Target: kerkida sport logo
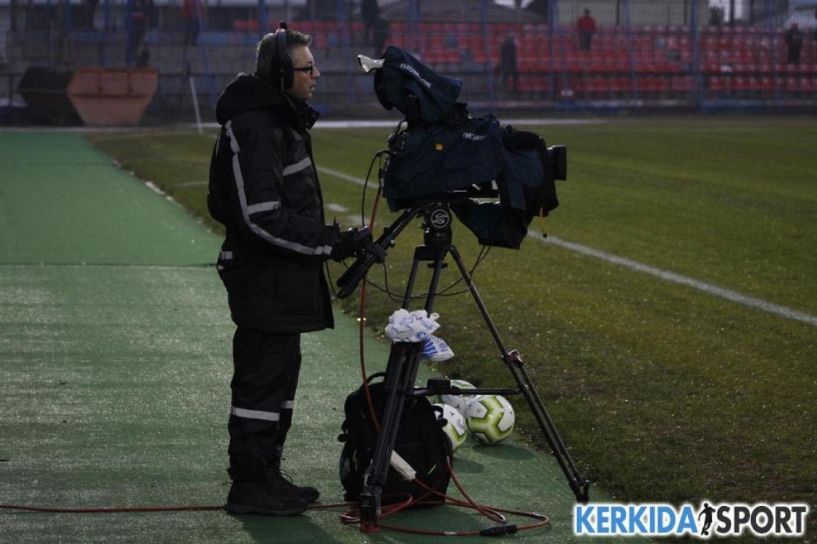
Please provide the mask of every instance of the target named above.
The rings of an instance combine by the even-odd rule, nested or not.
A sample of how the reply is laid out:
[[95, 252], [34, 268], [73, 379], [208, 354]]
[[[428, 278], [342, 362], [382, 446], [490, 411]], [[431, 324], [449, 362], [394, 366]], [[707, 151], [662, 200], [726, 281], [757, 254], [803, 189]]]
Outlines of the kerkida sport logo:
[[689, 536], [702, 539], [717, 537], [735, 537], [749, 534], [759, 537], [803, 537], [806, 531], [806, 519], [809, 513], [809, 506], [804, 503], [757, 503], [753, 504], [739, 503], [714, 503], [704, 500], [697, 508], [688, 503], [678, 506], [662, 503], [645, 503], [637, 504], [605, 503], [575, 504], [573, 515], [573, 533], [578, 536], [625, 536], [678, 537]]

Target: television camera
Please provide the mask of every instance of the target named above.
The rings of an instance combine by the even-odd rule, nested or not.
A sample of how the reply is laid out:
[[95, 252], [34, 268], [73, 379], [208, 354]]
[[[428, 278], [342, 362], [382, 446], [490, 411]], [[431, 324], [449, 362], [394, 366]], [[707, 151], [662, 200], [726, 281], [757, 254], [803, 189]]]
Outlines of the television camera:
[[[420, 262], [427, 262], [432, 270], [430, 284], [425, 296], [425, 310], [431, 315], [445, 259], [452, 258], [518, 388], [510, 390], [486, 389], [468, 390], [467, 394], [520, 394], [525, 398], [577, 500], [588, 501], [589, 483], [579, 472], [528, 375], [518, 352], [505, 346], [453, 241], [452, 224], [454, 215], [476, 235], [481, 244], [518, 249], [534, 216], [545, 216], [559, 205], [554, 181], [567, 178], [567, 155], [565, 146], [548, 146], [539, 135], [502, 126], [494, 116], [471, 117], [465, 104], [457, 101], [463, 81], [439, 74], [408, 53], [390, 45], [380, 60], [358, 55], [359, 64], [366, 73], [374, 72], [374, 91], [384, 109], [396, 108], [405, 115], [391, 134], [381, 177], [383, 192], [391, 210], [401, 213], [337, 280], [340, 299], [351, 295], [374, 263], [383, 261], [399, 234], [417, 218], [421, 218], [424, 232], [424, 244], [416, 248], [401, 307], [409, 309]], [[430, 380], [427, 387], [414, 387], [423, 344], [393, 343], [384, 378], [387, 391], [376, 448], [365, 478], [360, 505], [362, 531], [376, 531], [381, 499], [405, 399], [412, 396], [440, 394], [466, 394], [446, 380]]]

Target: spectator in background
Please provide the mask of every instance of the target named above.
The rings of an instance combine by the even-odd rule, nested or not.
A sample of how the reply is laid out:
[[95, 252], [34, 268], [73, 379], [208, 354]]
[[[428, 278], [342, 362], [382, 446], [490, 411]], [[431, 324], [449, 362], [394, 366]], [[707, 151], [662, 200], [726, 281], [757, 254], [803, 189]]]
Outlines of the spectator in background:
[[724, 9], [719, 6], [713, 6], [709, 8], [709, 26], [719, 27], [722, 25], [724, 18]]
[[792, 23], [789, 29], [784, 35], [784, 39], [787, 46], [787, 63], [796, 65], [799, 64], [800, 54], [803, 42], [803, 36], [801, 31], [800, 31], [797, 23]]
[[373, 37], [374, 43], [374, 57], [378, 58], [382, 56], [389, 36], [389, 21], [381, 17], [378, 17], [375, 24]]
[[500, 70], [502, 78], [502, 84], [504, 89], [508, 90], [508, 80], [512, 78], [513, 82], [512, 90], [516, 93], [518, 82], [517, 55], [517, 48], [514, 35], [508, 35], [501, 44], [500, 51]]
[[126, 53], [126, 61], [128, 66], [132, 66], [135, 63], [140, 66], [146, 66], [149, 58], [149, 53], [144, 43], [144, 39], [149, 26], [153, 22], [154, 14], [153, 0], [128, 0], [126, 7], [127, 11], [126, 28], [128, 32], [128, 37]]
[[590, 51], [591, 49], [591, 42], [593, 35], [596, 31], [596, 24], [594, 19], [591, 15], [589, 9], [585, 8], [583, 16], [578, 19], [577, 24], [577, 29], [579, 37], [579, 46], [581, 50]]
[[10, 0], [9, 7], [9, 30], [16, 31], [18, 26], [17, 23], [18, 0]]
[[181, 8], [181, 16], [184, 23], [185, 32], [184, 39], [184, 45], [189, 46], [197, 44], [197, 40], [202, 27], [202, 23], [204, 16], [204, 5], [201, 0], [183, 0]]
[[85, 0], [87, 11], [87, 20], [85, 23], [86, 28], [89, 30], [95, 29], [95, 16], [99, 1], [100, 0]]
[[367, 45], [376, 45], [376, 40], [377, 24], [379, 17], [379, 8], [377, 0], [362, 0], [361, 5], [361, 17], [364, 24], [364, 40]]

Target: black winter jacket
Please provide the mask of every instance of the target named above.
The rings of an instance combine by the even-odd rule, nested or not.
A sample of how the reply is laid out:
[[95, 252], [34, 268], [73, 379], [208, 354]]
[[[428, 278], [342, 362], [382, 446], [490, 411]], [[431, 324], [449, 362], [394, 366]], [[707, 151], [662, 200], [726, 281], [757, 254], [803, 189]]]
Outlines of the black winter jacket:
[[226, 237], [216, 266], [227, 290], [232, 319], [238, 326], [278, 333], [308, 332], [334, 326], [331, 305], [322, 265], [338, 238], [338, 228], [324, 224], [322, 196], [311, 150], [309, 131], [318, 114], [305, 104], [292, 101], [289, 97], [255, 76], [241, 74], [226, 87], [218, 101], [215, 115], [222, 128], [214, 148], [210, 168], [208, 208], [212, 216], [226, 226]]

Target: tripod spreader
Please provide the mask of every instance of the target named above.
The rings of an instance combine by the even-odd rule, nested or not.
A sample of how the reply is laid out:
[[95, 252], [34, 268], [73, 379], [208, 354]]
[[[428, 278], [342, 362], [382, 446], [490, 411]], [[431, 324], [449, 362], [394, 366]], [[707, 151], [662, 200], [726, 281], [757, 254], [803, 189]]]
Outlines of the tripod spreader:
[[491, 394], [507, 396], [521, 394], [519, 389], [484, 388], [464, 389], [451, 385], [450, 380], [444, 379], [429, 379], [425, 388], [414, 388], [411, 395], [418, 396], [449, 395], [486, 395]]

